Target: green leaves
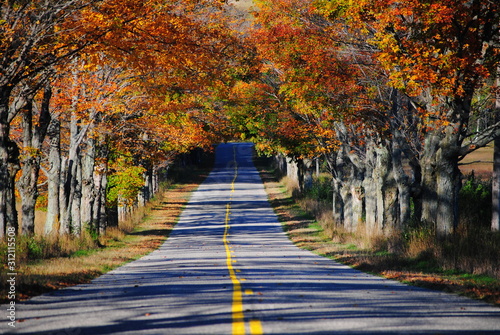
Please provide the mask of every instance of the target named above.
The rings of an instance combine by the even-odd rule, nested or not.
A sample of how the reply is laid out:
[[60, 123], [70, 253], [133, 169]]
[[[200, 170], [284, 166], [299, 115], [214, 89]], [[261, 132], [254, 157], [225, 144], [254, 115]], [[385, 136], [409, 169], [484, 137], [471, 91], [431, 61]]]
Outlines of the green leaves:
[[108, 180], [107, 201], [110, 203], [122, 205], [133, 205], [141, 189], [144, 185], [143, 175], [146, 170], [142, 167], [132, 165], [131, 159], [121, 156], [115, 161], [111, 165], [114, 172], [109, 176]]

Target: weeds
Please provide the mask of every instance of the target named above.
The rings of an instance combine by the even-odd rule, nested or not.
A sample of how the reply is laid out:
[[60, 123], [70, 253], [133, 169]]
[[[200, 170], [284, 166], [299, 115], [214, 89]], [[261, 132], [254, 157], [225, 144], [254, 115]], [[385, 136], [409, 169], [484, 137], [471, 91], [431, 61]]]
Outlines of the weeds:
[[[471, 173], [465, 179], [460, 195], [461, 222], [459, 226], [448, 240], [442, 241], [436, 239], [436, 235], [432, 227], [424, 225], [417, 225], [407, 226], [402, 232], [394, 232], [389, 235], [373, 233], [368, 234], [363, 223], [359, 223], [356, 232], [348, 232], [340, 225], [335, 225], [331, 211], [331, 189], [325, 175], [314, 179], [311, 188], [295, 199], [299, 206], [315, 217], [321, 226], [323, 233], [330, 238], [332, 242], [345, 245], [346, 252], [352, 250], [352, 245], [356, 245], [360, 250], [364, 250], [377, 256], [390, 255], [401, 259], [406, 265], [415, 264], [417, 270], [423, 270], [426, 263], [433, 271], [438, 267], [445, 271], [449, 270], [465, 272], [477, 275], [486, 275], [500, 279], [500, 234], [491, 232], [489, 228], [491, 216], [491, 183], [478, 179]], [[294, 183], [286, 179], [284, 184], [288, 187]]]
[[[23, 300], [29, 297], [60, 288], [86, 282], [116, 267], [140, 257], [159, 247], [169, 234], [189, 195], [206, 176], [207, 170], [197, 170], [197, 175], [188, 183], [180, 182], [163, 193], [158, 195], [157, 199], [149, 203], [147, 208], [138, 212], [114, 228], [109, 228], [104, 236], [97, 238], [88, 231], [84, 232], [81, 237], [69, 236], [46, 236], [32, 237], [18, 236], [16, 253], [17, 259], [16, 268], [18, 275], [17, 280], [18, 299]], [[6, 258], [7, 251], [6, 243], [0, 243], [0, 257]], [[0, 274], [0, 281], [5, 282], [7, 272], [3, 270]], [[0, 303], [6, 301], [6, 296], [0, 296]]]
[[[17, 245], [16, 253], [17, 261], [22, 264], [32, 262], [38, 260], [59, 257], [67, 257], [80, 250], [88, 250], [97, 248], [98, 246], [95, 240], [91, 237], [89, 233], [85, 232], [78, 236], [59, 236], [55, 235], [41, 236], [19, 236], [17, 239]], [[6, 249], [2, 246], [0, 249], [3, 257]]]
[[[432, 227], [416, 224], [408, 225], [402, 232], [394, 232], [389, 236], [381, 234], [368, 234], [363, 223], [358, 224], [356, 232], [348, 231], [342, 226], [334, 224], [330, 202], [319, 194], [327, 194], [324, 190], [324, 180], [312, 185], [313, 190], [299, 196], [289, 186], [295, 187], [292, 181], [285, 179], [279, 183], [274, 180], [264, 165], [260, 165], [271, 202], [290, 237], [298, 246], [337, 260], [354, 267], [415, 285], [454, 292], [481, 299], [500, 305], [500, 233], [494, 233], [488, 230], [489, 216], [480, 214], [489, 212], [489, 183], [476, 179], [473, 174], [466, 179], [461, 193], [462, 201], [467, 204], [462, 207], [462, 222], [451, 238], [445, 241], [437, 241]], [[302, 217], [293, 206], [300, 206], [302, 210], [315, 218]], [[285, 192], [283, 185], [288, 185]]]

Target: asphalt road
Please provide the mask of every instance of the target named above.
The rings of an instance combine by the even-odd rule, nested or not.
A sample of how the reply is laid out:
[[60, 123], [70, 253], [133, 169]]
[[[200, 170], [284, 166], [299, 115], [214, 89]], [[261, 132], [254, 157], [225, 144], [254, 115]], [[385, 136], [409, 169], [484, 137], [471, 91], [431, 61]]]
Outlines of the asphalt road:
[[[251, 161], [252, 147], [248, 144], [224, 144], [218, 147], [216, 168], [194, 194], [169, 239], [156, 251], [141, 259], [103, 275], [91, 283], [53, 292], [16, 305], [16, 318], [24, 320], [9, 328], [7, 316], [1, 321], [0, 332], [16, 334], [176, 334], [459, 334], [500, 334], [500, 308], [449, 294], [416, 288], [363, 273], [297, 248], [288, 240], [269, 205], [261, 180]], [[2, 306], [5, 315], [7, 306]]]

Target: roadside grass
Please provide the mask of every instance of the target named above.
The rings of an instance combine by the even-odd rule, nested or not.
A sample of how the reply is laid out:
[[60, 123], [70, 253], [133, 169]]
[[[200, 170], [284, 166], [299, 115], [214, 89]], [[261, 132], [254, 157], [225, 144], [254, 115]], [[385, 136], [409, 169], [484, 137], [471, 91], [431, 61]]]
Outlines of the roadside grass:
[[[479, 253], [472, 257], [473, 251], [469, 260], [459, 260], [449, 255], [441, 255], [442, 251], [431, 238], [433, 232], [417, 231], [413, 237], [406, 237], [406, 241], [400, 236], [366, 236], [361, 224], [358, 232], [349, 232], [334, 226], [328, 215], [330, 208], [324, 204], [316, 204], [310, 199], [303, 199], [294, 197], [293, 183], [286, 178], [278, 179], [265, 158], [256, 158], [255, 162], [265, 185], [269, 200], [291, 241], [300, 247], [363, 271], [416, 286], [455, 293], [488, 302], [500, 306], [500, 278], [492, 275], [457, 270], [449, 264], [450, 261], [476, 263], [471, 269], [480, 268], [484, 253]], [[500, 245], [495, 244], [488, 251], [498, 264], [498, 252]]]
[[[93, 279], [109, 271], [145, 255], [158, 248], [168, 237], [191, 194], [206, 177], [210, 168], [201, 169], [190, 168], [176, 184], [166, 185], [163, 191], [145, 207], [139, 210], [127, 221], [120, 223], [119, 227], [108, 229], [105, 235], [96, 240], [86, 233], [79, 237], [59, 237], [55, 236], [41, 237], [18, 237], [16, 252], [17, 259], [16, 268], [16, 300], [21, 301], [37, 295], [61, 288], [89, 282]], [[5, 284], [8, 271], [3, 270], [0, 274], [0, 280]], [[6, 253], [6, 245], [2, 244], [0, 248], [0, 254], [2, 258]], [[2, 291], [0, 303], [8, 302], [7, 295]]]

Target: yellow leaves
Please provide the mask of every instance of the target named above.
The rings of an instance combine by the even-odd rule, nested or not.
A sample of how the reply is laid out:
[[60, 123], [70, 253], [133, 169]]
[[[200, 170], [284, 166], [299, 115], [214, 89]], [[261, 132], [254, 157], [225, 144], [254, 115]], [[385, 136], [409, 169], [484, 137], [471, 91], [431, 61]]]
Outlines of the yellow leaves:
[[112, 175], [108, 177], [108, 189], [107, 200], [112, 203], [117, 202], [121, 205], [132, 205], [140, 190], [144, 185], [143, 175], [146, 170], [142, 167], [133, 165], [132, 159], [125, 156], [119, 156], [115, 161], [111, 163], [111, 168], [115, 171]]
[[25, 160], [29, 158], [34, 158], [39, 157], [42, 153], [40, 149], [33, 147], [27, 146], [25, 146], [21, 148], [20, 158], [21, 160]]

